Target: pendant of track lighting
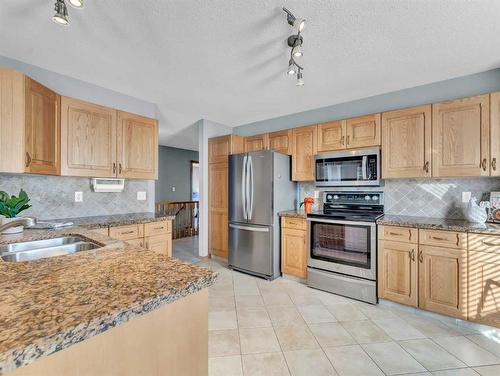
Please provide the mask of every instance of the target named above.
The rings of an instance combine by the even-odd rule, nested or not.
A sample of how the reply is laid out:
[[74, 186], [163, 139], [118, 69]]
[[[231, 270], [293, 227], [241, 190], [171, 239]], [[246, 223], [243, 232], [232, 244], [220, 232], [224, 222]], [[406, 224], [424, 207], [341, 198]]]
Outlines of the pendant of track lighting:
[[73, 7], [77, 9], [83, 9], [84, 7], [84, 0], [68, 0], [69, 4]]
[[54, 11], [55, 9], [56, 13], [52, 18], [52, 20], [56, 23], [60, 25], [66, 26], [69, 24], [67, 7], [64, 0], [56, 0]]
[[301, 33], [304, 29], [306, 23], [305, 19], [299, 19], [292, 14], [289, 10], [283, 7], [283, 11], [287, 14], [287, 20], [288, 24], [296, 29], [297, 33], [289, 36], [287, 40], [287, 45], [291, 48], [289, 64], [287, 71], [287, 73], [290, 77], [296, 75], [297, 80], [296, 82], [296, 86], [304, 86], [303, 73], [303, 66], [297, 63], [296, 59], [300, 59], [303, 55], [303, 38]]

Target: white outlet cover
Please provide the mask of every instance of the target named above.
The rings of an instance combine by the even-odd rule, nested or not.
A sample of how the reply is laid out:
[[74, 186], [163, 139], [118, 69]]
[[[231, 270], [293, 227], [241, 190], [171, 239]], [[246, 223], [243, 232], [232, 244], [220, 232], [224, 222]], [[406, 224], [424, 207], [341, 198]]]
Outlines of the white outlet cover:
[[137, 200], [141, 201], [145, 201], [147, 196], [146, 197], [146, 192], [144, 191], [138, 191], [137, 194]]
[[176, 191], [176, 187], [174, 186], [172, 186], [172, 192], [175, 192]]
[[79, 191], [75, 192], [75, 194], [74, 198], [75, 202], [83, 202], [83, 192], [77, 192]]
[[462, 203], [468, 203], [470, 201], [471, 197], [471, 192], [462, 192]]

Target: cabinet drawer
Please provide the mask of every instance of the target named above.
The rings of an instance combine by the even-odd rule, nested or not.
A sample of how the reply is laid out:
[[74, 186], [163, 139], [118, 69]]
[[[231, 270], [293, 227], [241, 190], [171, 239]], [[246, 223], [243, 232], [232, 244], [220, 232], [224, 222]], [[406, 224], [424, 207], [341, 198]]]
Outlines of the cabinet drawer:
[[418, 229], [414, 228], [403, 227], [395, 226], [378, 226], [378, 234], [379, 238], [385, 240], [402, 242], [416, 244], [418, 241]]
[[146, 223], [144, 226], [144, 236], [148, 236], [163, 235], [167, 233], [171, 233], [172, 229], [172, 225], [170, 220], [167, 221], [157, 222]]
[[143, 224], [139, 225], [133, 225], [114, 227], [110, 227], [109, 232], [109, 236], [116, 239], [121, 240], [128, 240], [135, 239], [143, 237]]
[[143, 247], [144, 245], [144, 239], [142, 238], [137, 238], [139, 239], [135, 239], [127, 240], [126, 242], [134, 246]]
[[307, 228], [307, 224], [306, 220], [302, 218], [288, 217], [283, 217], [282, 220], [282, 227], [286, 228], [302, 230], [306, 230]]
[[466, 233], [456, 232], [450, 231], [428, 230], [420, 230], [419, 236], [420, 240], [420, 244], [425, 245], [435, 246], [449, 248], [461, 249], [465, 249], [467, 245], [467, 237]]
[[479, 234], [469, 233], [468, 236], [468, 249], [472, 251], [478, 251], [497, 254], [500, 255], [500, 236], [492, 235]]

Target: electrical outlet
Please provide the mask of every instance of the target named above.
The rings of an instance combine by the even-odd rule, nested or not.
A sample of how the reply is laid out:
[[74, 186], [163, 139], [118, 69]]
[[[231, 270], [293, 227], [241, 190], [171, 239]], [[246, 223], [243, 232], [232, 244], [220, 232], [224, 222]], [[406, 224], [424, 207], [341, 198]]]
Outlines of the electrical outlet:
[[75, 194], [74, 198], [75, 202], [83, 202], [83, 192], [75, 192]]
[[172, 192], [175, 192], [176, 191], [176, 187], [174, 186], [172, 186]]
[[320, 193], [319, 191], [314, 191], [314, 197], [315, 199], [319, 199]]
[[137, 200], [144, 201], [146, 200], [146, 192], [144, 191], [138, 191], [137, 194]]
[[462, 203], [468, 203], [470, 201], [471, 197], [471, 192], [462, 192]]

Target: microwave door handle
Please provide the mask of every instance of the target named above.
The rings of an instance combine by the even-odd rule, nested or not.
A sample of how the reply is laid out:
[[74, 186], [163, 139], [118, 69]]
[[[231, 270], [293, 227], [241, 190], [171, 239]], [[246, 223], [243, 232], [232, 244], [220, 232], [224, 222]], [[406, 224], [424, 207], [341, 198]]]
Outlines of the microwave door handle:
[[246, 174], [247, 156], [245, 155], [243, 159], [242, 169], [241, 194], [243, 217], [246, 221], [247, 220], [246, 199]]
[[368, 176], [367, 169], [368, 165], [367, 164], [367, 156], [363, 156], [362, 159], [362, 178], [363, 180], [367, 180], [367, 174]]

